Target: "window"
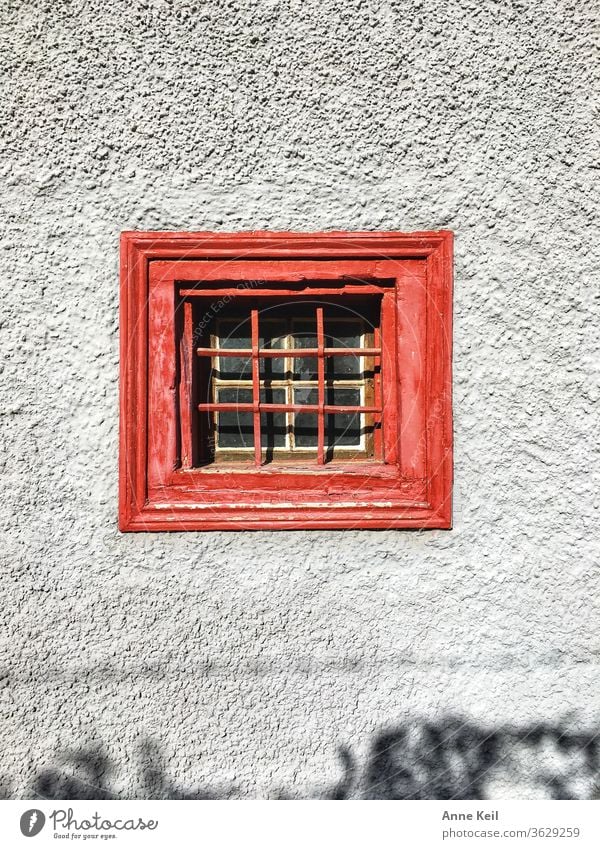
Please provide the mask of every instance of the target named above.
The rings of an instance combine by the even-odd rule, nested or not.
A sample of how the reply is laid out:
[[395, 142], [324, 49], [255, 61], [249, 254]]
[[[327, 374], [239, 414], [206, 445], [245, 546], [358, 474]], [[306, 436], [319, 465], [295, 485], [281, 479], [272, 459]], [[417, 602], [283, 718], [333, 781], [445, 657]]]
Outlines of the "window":
[[[193, 405], [200, 413], [198, 450], [199, 465], [214, 462], [253, 462], [257, 465], [303, 459], [322, 465], [374, 456], [374, 431], [380, 428], [381, 406], [374, 406], [375, 395], [380, 396], [380, 348], [374, 348], [374, 336], [379, 332], [374, 305], [368, 302], [340, 304], [330, 300], [317, 302], [297, 300], [270, 304], [224, 309], [205, 333], [194, 333], [201, 342], [195, 353], [204, 360], [199, 365], [199, 385], [205, 388]], [[193, 326], [198, 327], [201, 319], [195, 318]]]
[[451, 233], [223, 234], [126, 233], [122, 238], [121, 295], [121, 393], [120, 524], [122, 530], [387, 527], [451, 527]]

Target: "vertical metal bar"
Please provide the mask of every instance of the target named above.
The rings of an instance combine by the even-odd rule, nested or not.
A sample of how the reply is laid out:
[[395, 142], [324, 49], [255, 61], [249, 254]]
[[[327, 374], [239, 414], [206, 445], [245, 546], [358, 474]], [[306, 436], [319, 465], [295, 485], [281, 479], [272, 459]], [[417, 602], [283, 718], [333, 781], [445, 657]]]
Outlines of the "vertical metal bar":
[[178, 323], [182, 324], [182, 330], [179, 342], [180, 367], [179, 394], [180, 454], [181, 468], [186, 469], [192, 468], [193, 448], [193, 428], [192, 421], [197, 418], [193, 405], [192, 378], [194, 366], [192, 303], [188, 300], [178, 303], [178, 309], [183, 311], [183, 317], [180, 315], [176, 316]]
[[253, 427], [255, 462], [256, 466], [260, 466], [262, 462], [261, 435], [260, 408], [260, 383], [259, 360], [258, 352], [259, 350], [259, 336], [258, 313], [258, 309], [251, 309], [251, 316], [252, 367], [253, 409]]
[[[373, 406], [382, 408], [382, 357], [379, 355], [372, 358], [373, 368], [373, 381], [374, 385], [373, 396]], [[376, 459], [382, 459], [382, 423], [383, 413], [373, 415], [373, 421], [375, 425], [373, 435], [374, 444], [373, 449], [374, 455]], [[374, 329], [374, 348], [380, 348], [381, 344], [381, 333], [379, 323]]]
[[[286, 378], [285, 394], [286, 400], [286, 404], [290, 405], [294, 403], [294, 379], [295, 359], [287, 354], [284, 361], [284, 366]], [[295, 445], [295, 412], [285, 412], [286, 430], [286, 449], [293, 452]], [[288, 351], [295, 347], [295, 341], [293, 333], [293, 321], [289, 317], [286, 322], [286, 333], [284, 345], [285, 350]]]
[[397, 386], [399, 379], [397, 364], [396, 339], [396, 309], [395, 292], [386, 292], [382, 298], [381, 321], [381, 341], [382, 345], [381, 368], [383, 378], [382, 385], [382, 405], [384, 410], [382, 423], [383, 437], [384, 462], [390, 464], [398, 463], [399, 433], [399, 411]]
[[323, 308], [318, 306], [316, 311], [317, 331], [318, 367], [318, 402], [319, 410], [317, 414], [318, 428], [317, 463], [323, 466], [325, 453], [324, 448], [324, 421], [325, 387], [324, 333], [323, 318]]

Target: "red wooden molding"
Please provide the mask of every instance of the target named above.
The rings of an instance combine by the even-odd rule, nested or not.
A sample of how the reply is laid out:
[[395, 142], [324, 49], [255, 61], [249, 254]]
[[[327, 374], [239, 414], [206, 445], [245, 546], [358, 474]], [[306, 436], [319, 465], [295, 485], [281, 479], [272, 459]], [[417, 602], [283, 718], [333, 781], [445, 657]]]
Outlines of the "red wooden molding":
[[[303, 528], [451, 528], [452, 450], [451, 379], [452, 325], [452, 233], [436, 232], [224, 233], [128, 232], [121, 236], [120, 451], [119, 527], [124, 531], [203, 530]], [[258, 310], [254, 304], [262, 298], [354, 298], [359, 296], [380, 298], [381, 320], [370, 349], [326, 349], [322, 308], [317, 308], [317, 349], [285, 350], [285, 356], [315, 356], [318, 369], [318, 403], [300, 409], [318, 414], [317, 462], [289, 460], [264, 466], [260, 444], [261, 412], [287, 411], [300, 405], [260, 404], [260, 358], [281, 356], [281, 350], [259, 348]], [[247, 356], [252, 365], [252, 403], [232, 406], [252, 413], [256, 462], [194, 467], [197, 409], [228, 409], [233, 405], [200, 403], [192, 397], [193, 370], [200, 357]], [[251, 305], [252, 349], [218, 351], [198, 346], [194, 334], [192, 304], [218, 303], [221, 298]], [[372, 405], [360, 407], [326, 405], [324, 356], [359, 352], [381, 362], [381, 384], [376, 380]], [[327, 463], [325, 459], [324, 414], [359, 411], [377, 414], [383, 410], [381, 431], [375, 430], [375, 460]]]

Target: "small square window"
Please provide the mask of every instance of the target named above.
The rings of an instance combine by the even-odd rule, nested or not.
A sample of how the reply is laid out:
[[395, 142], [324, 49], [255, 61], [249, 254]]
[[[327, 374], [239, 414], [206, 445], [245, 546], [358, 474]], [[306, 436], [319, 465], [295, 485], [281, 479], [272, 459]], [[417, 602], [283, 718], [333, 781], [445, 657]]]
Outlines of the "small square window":
[[[195, 298], [192, 303], [192, 335], [200, 344], [195, 350], [201, 361], [193, 364], [197, 373], [191, 388], [192, 415], [197, 416], [197, 445], [192, 447], [193, 464], [200, 467], [214, 463], [251, 462], [259, 466], [280, 462], [293, 462], [304, 458], [320, 465], [375, 457], [374, 433], [381, 429], [382, 408], [375, 406], [375, 396], [381, 397], [381, 349], [373, 348], [375, 334], [379, 335], [380, 299], [310, 300], [299, 298], [270, 302], [227, 306], [207, 325], [204, 305]], [[255, 406], [260, 406], [260, 415], [254, 416]], [[376, 448], [381, 455], [381, 439]], [[251, 335], [255, 326], [256, 340]]]
[[122, 243], [121, 306], [122, 313], [120, 501], [120, 527], [125, 530], [388, 527], [450, 527], [451, 459], [451, 233], [413, 234], [123, 234]]

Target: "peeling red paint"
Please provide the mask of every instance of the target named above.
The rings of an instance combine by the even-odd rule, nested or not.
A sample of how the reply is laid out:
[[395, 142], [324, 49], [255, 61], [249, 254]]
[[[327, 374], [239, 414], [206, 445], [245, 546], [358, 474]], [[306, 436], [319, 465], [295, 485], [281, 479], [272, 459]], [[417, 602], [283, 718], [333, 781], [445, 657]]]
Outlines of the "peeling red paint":
[[[309, 528], [449, 528], [451, 524], [452, 452], [451, 385], [452, 233], [444, 231], [426, 233], [123, 233], [121, 245], [121, 405], [119, 526], [123, 531]], [[383, 431], [373, 460], [324, 464], [323, 429], [319, 427], [318, 462], [313, 468], [304, 463], [261, 466], [260, 450], [255, 451], [257, 467], [190, 468], [194, 436], [189, 412], [189, 361], [195, 355], [189, 299], [196, 297], [263, 297], [276, 294], [291, 299], [309, 291], [311, 295], [377, 294], [381, 296], [381, 325], [375, 349], [381, 350], [382, 380], [374, 409], [383, 408]], [[239, 289], [239, 281], [264, 280], [263, 288]], [[258, 354], [257, 317], [253, 309], [253, 346]], [[183, 297], [183, 319], [176, 317], [176, 299]], [[320, 356], [324, 348], [321, 312], [318, 339]], [[333, 281], [334, 289], [320, 287], [310, 281]], [[260, 414], [253, 408], [255, 432], [260, 429]], [[325, 410], [323, 391], [319, 392], [319, 410]], [[178, 338], [176, 324], [180, 319], [184, 329]]]

